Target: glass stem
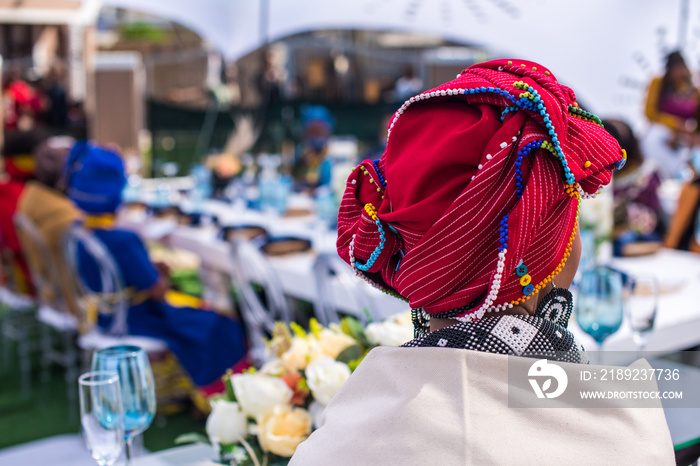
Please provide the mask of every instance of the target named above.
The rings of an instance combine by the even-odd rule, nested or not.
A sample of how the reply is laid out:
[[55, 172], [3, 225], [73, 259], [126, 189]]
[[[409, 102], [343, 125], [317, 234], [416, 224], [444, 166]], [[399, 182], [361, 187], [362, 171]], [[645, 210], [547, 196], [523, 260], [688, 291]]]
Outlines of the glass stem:
[[125, 442], [125, 456], [126, 458], [125, 465], [128, 466], [132, 464], [133, 448], [133, 436], [127, 436]]

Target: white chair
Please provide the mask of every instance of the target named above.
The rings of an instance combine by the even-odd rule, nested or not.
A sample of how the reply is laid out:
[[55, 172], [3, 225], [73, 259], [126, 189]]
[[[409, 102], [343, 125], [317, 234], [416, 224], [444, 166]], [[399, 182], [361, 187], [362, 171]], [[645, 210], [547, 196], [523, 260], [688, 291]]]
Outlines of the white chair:
[[15, 341], [20, 375], [21, 394], [26, 395], [31, 391], [31, 353], [39, 348], [38, 342], [39, 326], [36, 316], [38, 307], [33, 297], [27, 295], [20, 292], [13, 268], [13, 253], [3, 248], [0, 252], [0, 265], [6, 282], [0, 289], [0, 327], [3, 369], [7, 369], [10, 364], [10, 342]]
[[[85, 319], [90, 325], [88, 331], [78, 337], [78, 345], [83, 353], [85, 367], [89, 366], [89, 358], [94, 350], [116, 345], [134, 345], [142, 347], [149, 354], [168, 351], [167, 343], [159, 339], [149, 337], [127, 335], [127, 314], [132, 293], [126, 288], [117, 264], [108, 248], [90, 231], [76, 224], [69, 231], [66, 237], [65, 248], [67, 263], [75, 279], [78, 299], [84, 309]], [[92, 259], [98, 268], [97, 277], [99, 286], [93, 289], [86, 283], [81, 272], [80, 253]], [[105, 330], [99, 328], [94, 322], [97, 313], [112, 315], [111, 326]]]
[[[249, 354], [254, 364], [259, 365], [266, 361], [264, 339], [269, 337], [276, 321], [281, 321], [287, 323], [291, 322], [291, 311], [279, 279], [266, 258], [258, 248], [248, 240], [234, 237], [231, 241], [231, 251], [233, 262], [232, 280], [238, 295], [241, 317], [245, 326], [250, 347]], [[264, 300], [256, 289], [261, 289], [264, 295]]]
[[60, 278], [60, 272], [51, 252], [35, 225], [29, 218], [20, 213], [16, 213], [13, 220], [25, 254], [37, 296], [38, 309], [36, 317], [39, 323], [41, 349], [42, 381], [48, 382], [50, 363], [56, 363], [65, 369], [64, 375], [67, 386], [67, 391], [70, 407], [75, 408], [77, 390], [74, 385], [79, 373], [79, 360], [75, 340], [78, 334], [78, 319], [69, 313]]
[[[313, 304], [316, 317], [322, 325], [327, 326], [331, 323], [339, 322], [342, 315], [348, 315], [356, 318], [365, 325], [371, 316], [365, 313], [365, 308], [371, 313], [371, 299], [367, 294], [363, 283], [353, 272], [350, 266], [345, 263], [336, 253], [320, 253], [314, 262], [313, 271], [316, 283], [317, 293]], [[338, 304], [340, 298], [346, 304], [351, 304], [339, 310]]]

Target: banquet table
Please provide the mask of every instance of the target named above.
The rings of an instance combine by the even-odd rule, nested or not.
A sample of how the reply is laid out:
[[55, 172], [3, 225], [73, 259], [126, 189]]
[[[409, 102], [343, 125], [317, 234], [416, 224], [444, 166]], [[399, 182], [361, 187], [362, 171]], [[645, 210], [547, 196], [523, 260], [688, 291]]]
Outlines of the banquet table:
[[[663, 249], [656, 254], [645, 256], [611, 259], [610, 266], [630, 275], [650, 275], [657, 278], [660, 290], [655, 324], [646, 346], [647, 351], [667, 353], [679, 351], [700, 345], [700, 255], [684, 251]], [[632, 333], [625, 319], [620, 330], [605, 341], [603, 349], [615, 351], [635, 351], [637, 347], [632, 339]], [[589, 350], [597, 347], [592, 338], [583, 332], [572, 317], [569, 328], [584, 345]]]
[[[288, 218], [247, 210], [233, 210], [230, 206], [217, 202], [212, 202], [207, 204], [211, 212], [216, 214], [220, 224], [225, 226], [246, 225], [260, 225], [274, 236], [291, 236], [311, 240], [312, 250], [305, 252], [268, 257], [270, 264], [277, 275], [284, 291], [289, 296], [297, 299], [313, 302], [317, 292], [313, 271], [313, 265], [317, 254], [321, 252], [335, 252], [336, 233], [316, 221], [314, 217]], [[218, 237], [218, 229], [212, 226], [196, 227], [177, 225], [173, 220], [158, 220], [138, 221], [126, 218], [119, 221], [122, 226], [136, 231], [145, 238], [159, 241], [171, 247], [183, 249], [195, 253], [201, 261], [202, 268], [230, 275], [233, 265], [229, 243]], [[369, 298], [374, 318], [382, 319], [408, 309], [407, 303], [389, 296], [370, 286], [363, 283], [364, 290]], [[333, 287], [333, 298], [338, 309], [351, 313], [356, 313], [355, 301], [346, 288], [336, 281]]]
[[[663, 249], [657, 253], [647, 256], [611, 259], [610, 266], [629, 274], [647, 274], [657, 277], [660, 287], [656, 324], [647, 344], [647, 350], [668, 353], [700, 345], [700, 255], [678, 250]], [[274, 235], [288, 235], [310, 239], [313, 245], [312, 251], [268, 258], [287, 295], [312, 302], [316, 294], [316, 286], [312, 269], [316, 252], [334, 252], [337, 234], [319, 223], [313, 216], [287, 218], [232, 206], [222, 202], [210, 201], [205, 204], [205, 211], [217, 217], [220, 225], [261, 225]], [[136, 221], [127, 219], [122, 222], [126, 227], [136, 229], [142, 236], [159, 240], [172, 247], [181, 248], [195, 253], [200, 257], [203, 268], [230, 274], [232, 262], [228, 243], [217, 237], [217, 229], [212, 226], [196, 227], [177, 225], [174, 221], [160, 220]], [[409, 304], [382, 293], [367, 284], [366, 289], [371, 299], [373, 313], [378, 320], [407, 309]], [[625, 321], [619, 331], [607, 339], [604, 346], [605, 350], [632, 351], [637, 349], [632, 337], [632, 333]], [[354, 302], [339, 283], [334, 290], [334, 298], [339, 309], [349, 311]], [[588, 350], [597, 348], [596, 342], [580, 329], [572, 317], [569, 328]]]

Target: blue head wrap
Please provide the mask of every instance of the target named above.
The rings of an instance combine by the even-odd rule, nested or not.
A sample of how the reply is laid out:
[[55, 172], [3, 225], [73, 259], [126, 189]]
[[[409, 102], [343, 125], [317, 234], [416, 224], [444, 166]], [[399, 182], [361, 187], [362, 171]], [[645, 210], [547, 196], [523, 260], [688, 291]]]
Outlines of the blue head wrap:
[[323, 123], [332, 131], [335, 125], [335, 120], [332, 114], [326, 107], [318, 105], [302, 105], [300, 108], [300, 112], [302, 127], [306, 128], [312, 121], [319, 121]]
[[116, 153], [88, 143], [81, 142], [76, 144], [77, 148], [70, 154], [67, 167], [68, 195], [76, 204], [80, 208], [88, 213], [112, 213], [118, 208], [121, 202], [121, 193], [126, 184], [124, 165], [120, 156]]

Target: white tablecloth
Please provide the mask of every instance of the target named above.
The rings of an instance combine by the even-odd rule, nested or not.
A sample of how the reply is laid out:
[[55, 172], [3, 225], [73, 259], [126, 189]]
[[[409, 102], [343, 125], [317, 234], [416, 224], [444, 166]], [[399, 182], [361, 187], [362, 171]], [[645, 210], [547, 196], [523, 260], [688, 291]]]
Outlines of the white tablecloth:
[[[655, 255], [627, 258], [614, 258], [611, 265], [624, 272], [634, 275], [644, 274], [656, 276], [660, 285], [660, 293], [654, 330], [648, 341], [646, 351], [672, 352], [700, 345], [700, 255], [677, 250], [663, 249]], [[632, 339], [632, 334], [626, 319], [620, 330], [609, 338], [604, 345], [605, 350], [631, 351], [637, 348]], [[569, 328], [588, 349], [595, 349], [597, 346], [594, 341], [579, 328], [572, 317]]]
[[[669, 352], [700, 345], [700, 255], [687, 252], [665, 249], [654, 255], [632, 258], [616, 258], [611, 262], [614, 267], [631, 274], [650, 274], [657, 277], [661, 286], [661, 291], [655, 327], [647, 345], [647, 350]], [[192, 251], [199, 255], [204, 265], [220, 271], [229, 272], [232, 264], [227, 243], [216, 238], [214, 227], [200, 228], [177, 226], [172, 222], [126, 222], [127, 226], [135, 228], [145, 236], [163, 236], [169, 245]], [[220, 202], [207, 202], [207, 209], [218, 217], [222, 224], [257, 224], [265, 227], [274, 234], [295, 234], [312, 240], [315, 251], [335, 251], [336, 234], [325, 230], [311, 217], [287, 219], [233, 208]], [[315, 256], [312, 252], [270, 258], [270, 262], [277, 273], [286, 293], [297, 298], [312, 301], [316, 291], [312, 268]], [[372, 297], [373, 311], [379, 319], [408, 308], [407, 304], [367, 286], [368, 291]], [[631, 332], [625, 320], [621, 329], [606, 341], [605, 350], [636, 350]], [[571, 330], [586, 348], [594, 350], [597, 346], [594, 341], [580, 329], [572, 317], [570, 325]], [[347, 298], [342, 287], [338, 286], [335, 295], [339, 309], [343, 309], [355, 301]]]

